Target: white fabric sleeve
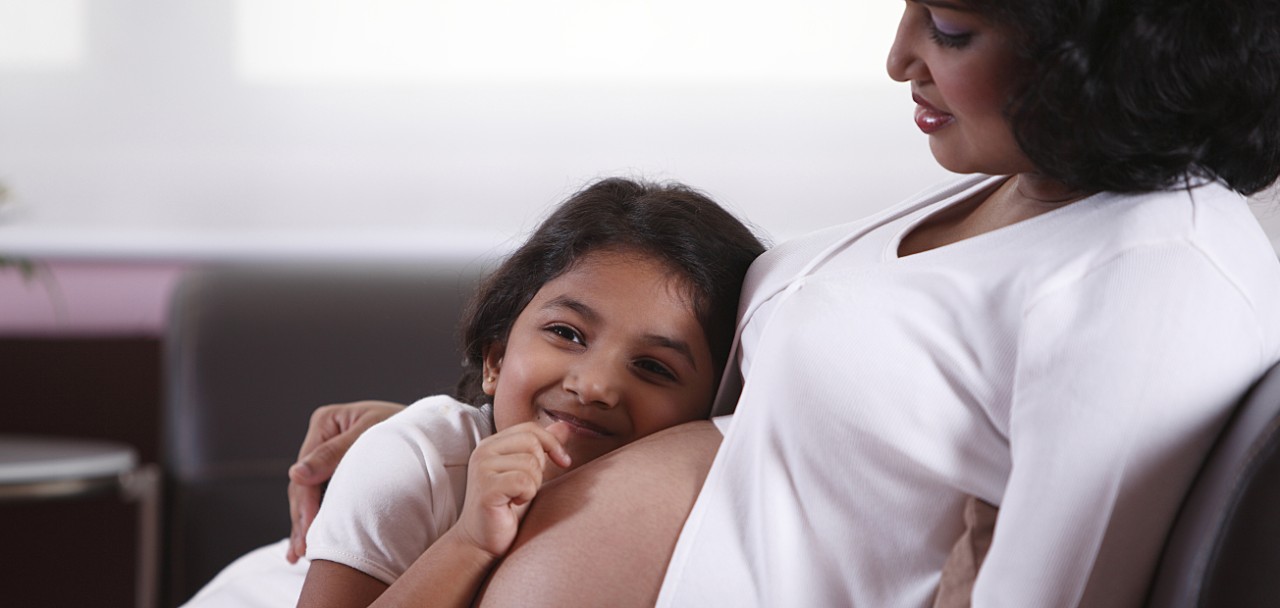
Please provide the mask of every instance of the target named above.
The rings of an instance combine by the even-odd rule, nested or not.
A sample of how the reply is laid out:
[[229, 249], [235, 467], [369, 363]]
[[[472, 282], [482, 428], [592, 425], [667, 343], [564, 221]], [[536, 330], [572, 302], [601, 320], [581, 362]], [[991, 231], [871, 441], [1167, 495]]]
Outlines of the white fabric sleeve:
[[1009, 430], [1012, 470], [1000, 507], [992, 546], [979, 573], [973, 594], [973, 606], [1140, 606], [1168, 528], [1191, 478], [1234, 402], [1261, 368], [1263, 356], [1257, 316], [1241, 293], [1194, 247], [1180, 243], [1146, 247], [1100, 263], [1064, 284], [1049, 287], [1028, 306], [1021, 334]]
[[391, 585], [428, 547], [456, 521], [465, 490], [465, 471], [471, 450], [488, 429], [477, 430], [478, 422], [469, 411], [475, 409], [444, 398], [428, 398], [370, 429], [356, 441], [335, 472], [316, 519], [307, 536], [307, 557], [342, 563]]

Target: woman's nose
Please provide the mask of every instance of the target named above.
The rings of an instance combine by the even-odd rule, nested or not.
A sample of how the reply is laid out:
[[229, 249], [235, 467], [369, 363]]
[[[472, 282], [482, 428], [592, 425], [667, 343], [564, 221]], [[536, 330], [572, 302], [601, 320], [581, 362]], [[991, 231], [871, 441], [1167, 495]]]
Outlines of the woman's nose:
[[576, 396], [580, 403], [607, 409], [614, 407], [619, 403], [621, 396], [622, 374], [626, 372], [607, 362], [601, 361], [597, 358], [586, 357], [571, 368], [565, 377], [563, 388]]
[[904, 10], [897, 29], [894, 40], [889, 50], [886, 62], [886, 68], [889, 76], [894, 80], [900, 82], [907, 82], [918, 77], [912, 73], [919, 70], [918, 59], [915, 54], [911, 32], [911, 8], [908, 4]]

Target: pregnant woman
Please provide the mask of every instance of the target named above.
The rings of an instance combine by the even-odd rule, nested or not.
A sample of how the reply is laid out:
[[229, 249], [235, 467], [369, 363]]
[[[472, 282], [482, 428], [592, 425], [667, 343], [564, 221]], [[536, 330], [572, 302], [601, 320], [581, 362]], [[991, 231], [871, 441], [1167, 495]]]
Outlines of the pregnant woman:
[[[983, 503], [999, 508], [992, 539], [965, 596], [978, 606], [1139, 606], [1179, 501], [1231, 406], [1251, 382], [1280, 358], [1280, 262], [1243, 198], [1275, 182], [1280, 163], [1280, 7], [1269, 0], [908, 0], [887, 63], [889, 76], [909, 85], [917, 123], [942, 167], [966, 175], [870, 217], [782, 244], [756, 261], [744, 286], [734, 371], [723, 381], [717, 411], [732, 417], [674, 427], [610, 454], [546, 486], [526, 516], [514, 549], [490, 579], [482, 605], [928, 606], [937, 596], [944, 566], [963, 543], [966, 507]], [[293, 476], [295, 526], [304, 529], [318, 499], [314, 489], [352, 434], [379, 416], [357, 405], [318, 415]]]

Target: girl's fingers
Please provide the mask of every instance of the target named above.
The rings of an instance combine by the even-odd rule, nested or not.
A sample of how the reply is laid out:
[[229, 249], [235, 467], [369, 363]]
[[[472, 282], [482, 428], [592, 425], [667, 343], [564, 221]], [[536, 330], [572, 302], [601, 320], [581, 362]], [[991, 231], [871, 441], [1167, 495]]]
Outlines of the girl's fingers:
[[536, 478], [524, 470], [511, 470], [494, 474], [488, 478], [489, 486], [482, 491], [482, 501], [497, 506], [508, 504], [519, 506], [527, 503], [535, 497], [541, 484], [540, 475]]
[[540, 482], [545, 468], [545, 457], [527, 453], [517, 453], [488, 456], [475, 463], [477, 473], [481, 476], [491, 477], [510, 472], [521, 472], [535, 478]]
[[545, 428], [546, 434], [550, 435], [553, 442], [551, 449], [545, 449], [548, 455], [556, 465], [563, 469], [568, 469], [572, 464], [571, 459], [564, 445], [568, 440], [572, 432], [569, 424], [561, 421], [557, 421]]
[[496, 556], [504, 555], [513, 540], [520, 521], [545, 480], [555, 477], [571, 461], [563, 445], [571, 431], [565, 423], [555, 423], [545, 430], [538, 423], [530, 422], [508, 428], [481, 441], [471, 456], [465, 502], [459, 525], [476, 546]]
[[556, 422], [545, 429], [535, 422], [528, 422], [511, 427], [484, 440], [477, 447], [477, 453], [483, 452], [487, 454], [501, 454], [523, 452], [543, 455], [562, 468], [568, 468], [572, 462], [564, 445], [571, 432], [569, 426], [562, 422]]

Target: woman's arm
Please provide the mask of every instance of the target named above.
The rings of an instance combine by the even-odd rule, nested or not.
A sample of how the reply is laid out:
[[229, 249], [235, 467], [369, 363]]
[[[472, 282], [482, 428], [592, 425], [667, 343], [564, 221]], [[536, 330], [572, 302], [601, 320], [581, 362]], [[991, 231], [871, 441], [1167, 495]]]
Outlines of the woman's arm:
[[318, 511], [321, 500], [321, 485], [331, 478], [339, 462], [360, 435], [374, 425], [403, 410], [405, 405], [384, 401], [361, 401], [352, 403], [328, 405], [318, 408], [311, 416], [307, 433], [299, 452], [298, 461], [290, 467], [288, 491], [291, 520], [290, 544], [286, 557], [291, 564], [306, 553], [306, 534]]
[[974, 605], [1140, 606], [1169, 527], [1189, 483], [1235, 401], [1261, 369], [1261, 330], [1241, 293], [1222, 278], [1216, 266], [1192, 249], [1163, 246], [1144, 248], [1113, 259], [1068, 285], [1056, 285], [1024, 314], [1009, 427], [1012, 469], [1002, 499], [993, 541], [974, 588]]
[[478, 603], [483, 606], [563, 606], [568, 605], [653, 606], [677, 537], [703, 483], [723, 436], [710, 421], [697, 421], [659, 432], [604, 456], [545, 485], [522, 523], [514, 545], [490, 578]]

